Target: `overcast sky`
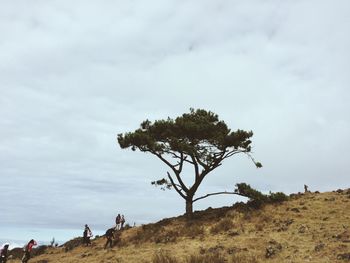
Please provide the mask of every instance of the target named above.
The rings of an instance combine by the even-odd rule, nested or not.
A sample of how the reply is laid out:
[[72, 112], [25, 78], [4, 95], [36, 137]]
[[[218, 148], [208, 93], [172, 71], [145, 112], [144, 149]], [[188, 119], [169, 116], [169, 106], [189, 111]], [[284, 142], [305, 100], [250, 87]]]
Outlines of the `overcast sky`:
[[[116, 141], [117, 134], [135, 130], [144, 119], [155, 120], [170, 117], [174, 118], [194, 107], [213, 111], [233, 129], [253, 130], [253, 150], [255, 158], [265, 166], [257, 170], [246, 156], [237, 156], [227, 160], [204, 181], [198, 194], [232, 189], [236, 183], [245, 182], [262, 191], [283, 191], [287, 193], [302, 191], [305, 183], [313, 190], [325, 191], [349, 187], [350, 107], [350, 36], [350, 2], [346, 0], [266, 0], [242, 1], [212, 0], [190, 1], [184, 0], [118, 1], [114, 0], [92, 1], [2, 0], [0, 4], [0, 219], [0, 239], [26, 240], [32, 238], [49, 241], [55, 234], [56, 239], [66, 240], [81, 233], [84, 223], [89, 224], [94, 232], [98, 233], [113, 225], [116, 213], [123, 213], [130, 224], [140, 224], [184, 214], [184, 201], [174, 192], [164, 192], [151, 186], [150, 181], [164, 177], [168, 168], [152, 155], [128, 150], [121, 150]], [[230, 205], [236, 200], [231, 196], [210, 198], [196, 203], [195, 209]]]

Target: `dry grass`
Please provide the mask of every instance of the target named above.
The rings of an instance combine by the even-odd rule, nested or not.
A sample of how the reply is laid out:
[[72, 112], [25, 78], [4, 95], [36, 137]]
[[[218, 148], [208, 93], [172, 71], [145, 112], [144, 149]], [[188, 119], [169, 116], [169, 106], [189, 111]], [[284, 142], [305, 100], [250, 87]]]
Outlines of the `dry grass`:
[[[62, 248], [48, 248], [45, 253], [32, 259], [31, 263], [47, 262], [52, 263], [116, 263], [160, 263], [164, 262], [173, 263], [192, 263], [203, 262], [212, 256], [210, 263], [221, 262], [213, 260], [225, 259], [227, 263], [242, 263], [269, 262], [273, 263], [286, 262], [313, 262], [317, 263], [346, 262], [336, 258], [341, 254], [350, 253], [350, 194], [346, 191], [340, 192], [314, 193], [302, 194], [293, 196], [289, 201], [279, 204], [270, 204], [265, 206], [260, 210], [247, 210], [242, 204], [226, 208], [214, 209], [210, 209], [197, 213], [195, 219], [188, 223], [183, 217], [164, 220], [155, 224], [133, 228], [123, 231], [121, 237], [121, 246], [105, 250], [103, 248], [105, 241], [104, 237], [93, 240], [93, 247], [87, 247], [77, 246], [67, 252]], [[266, 248], [280, 247], [266, 259]], [[14, 263], [18, 261], [9, 259], [8, 263]], [[161, 250], [164, 254], [159, 254]]]
[[184, 262], [185, 263], [226, 263], [227, 261], [225, 257], [219, 253], [213, 253], [215, 254], [203, 255], [194, 255], [188, 256]]
[[217, 234], [222, 232], [226, 232], [230, 230], [234, 227], [234, 225], [231, 218], [225, 217], [225, 218], [221, 220], [212, 227], [211, 228], [210, 232], [212, 233], [210, 234]]
[[256, 255], [252, 255], [245, 253], [238, 253], [234, 255], [233, 255], [230, 260], [231, 263], [259, 263], [258, 257]]
[[168, 252], [160, 251], [153, 256], [152, 263], [178, 263], [177, 259]]

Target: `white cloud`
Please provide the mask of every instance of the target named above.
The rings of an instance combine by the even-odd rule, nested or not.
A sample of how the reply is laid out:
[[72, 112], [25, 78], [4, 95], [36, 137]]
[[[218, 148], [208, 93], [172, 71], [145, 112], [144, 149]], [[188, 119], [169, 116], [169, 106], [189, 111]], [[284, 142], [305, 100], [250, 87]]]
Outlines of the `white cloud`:
[[[253, 141], [256, 158], [264, 164], [264, 168], [258, 171], [245, 157], [229, 160], [203, 183], [199, 193], [232, 187], [235, 183], [245, 181], [264, 191], [269, 190], [299, 191], [304, 183], [317, 190], [328, 190], [346, 186], [349, 170], [346, 157], [350, 124], [349, 115], [349, 51], [350, 39], [347, 32], [350, 25], [348, 1], [252, 1], [238, 2], [216, 1], [158, 1], [144, 2], [135, 0], [127, 3], [120, 1], [93, 2], [89, 1], [38, 1], [28, 4], [17, 1], [1, 1], [0, 8], [0, 157], [1, 174], [0, 197], [4, 202], [0, 223], [14, 227], [25, 224], [36, 227], [79, 228], [86, 222], [93, 222], [97, 228], [109, 227], [118, 211], [123, 211], [131, 221], [145, 222], [183, 213], [183, 201], [174, 193], [163, 193], [149, 186], [150, 181], [164, 176], [166, 169], [154, 156], [122, 150], [117, 145], [116, 134], [134, 130], [142, 120], [175, 117], [194, 106], [214, 111], [234, 129], [240, 128], [254, 131]], [[231, 204], [230, 197], [205, 201], [196, 207]]]

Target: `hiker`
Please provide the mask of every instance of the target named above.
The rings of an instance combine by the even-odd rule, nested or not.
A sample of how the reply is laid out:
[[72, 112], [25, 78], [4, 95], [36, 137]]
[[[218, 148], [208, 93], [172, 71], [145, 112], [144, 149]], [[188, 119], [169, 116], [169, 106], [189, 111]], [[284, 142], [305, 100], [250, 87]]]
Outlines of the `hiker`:
[[85, 228], [83, 234], [83, 242], [86, 246], [91, 245], [91, 243], [90, 239], [93, 235], [92, 236], [92, 232], [91, 230], [87, 224], [85, 224]]
[[121, 229], [125, 228], [124, 227], [125, 221], [124, 215], [122, 215], [120, 221], [121, 225]]
[[116, 225], [115, 229], [118, 230], [120, 229], [121, 217], [119, 213], [116, 218]]
[[5, 243], [0, 250], [0, 263], [6, 263], [7, 261], [7, 256], [8, 258], [7, 252], [8, 254], [9, 243]]
[[116, 232], [115, 228], [111, 228], [107, 230], [105, 234], [105, 236], [107, 240], [106, 245], [105, 243], [104, 249], [106, 249], [109, 244], [110, 248], [114, 247], [113, 246], [113, 241], [115, 230]]
[[27, 263], [30, 258], [31, 255], [30, 255], [34, 245], [35, 247], [37, 244], [38, 243], [34, 240], [32, 238], [24, 248], [24, 254], [22, 258], [22, 263]]

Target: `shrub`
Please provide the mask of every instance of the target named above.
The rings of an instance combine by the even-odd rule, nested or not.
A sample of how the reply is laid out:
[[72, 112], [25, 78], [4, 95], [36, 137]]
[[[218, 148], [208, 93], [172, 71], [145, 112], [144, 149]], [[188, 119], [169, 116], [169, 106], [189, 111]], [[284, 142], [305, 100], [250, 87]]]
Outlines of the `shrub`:
[[286, 195], [282, 192], [278, 192], [274, 193], [270, 192], [269, 196], [267, 197], [269, 197], [269, 201], [272, 203], [276, 203], [283, 202], [288, 200], [288, 196]]
[[267, 203], [279, 203], [288, 200], [288, 196], [281, 192], [278, 192], [274, 193], [270, 192], [268, 196], [254, 189], [249, 185], [245, 183], [239, 183], [241, 184], [236, 184], [236, 187], [235, 192], [240, 195], [247, 197], [249, 200], [247, 203], [250, 207], [255, 208], [259, 208], [263, 205]]
[[265, 201], [267, 200], [267, 196], [258, 191], [254, 189], [248, 184], [244, 183], [239, 183], [241, 184], [236, 184], [236, 187], [235, 192], [243, 196], [247, 197], [251, 200], [256, 200]]

